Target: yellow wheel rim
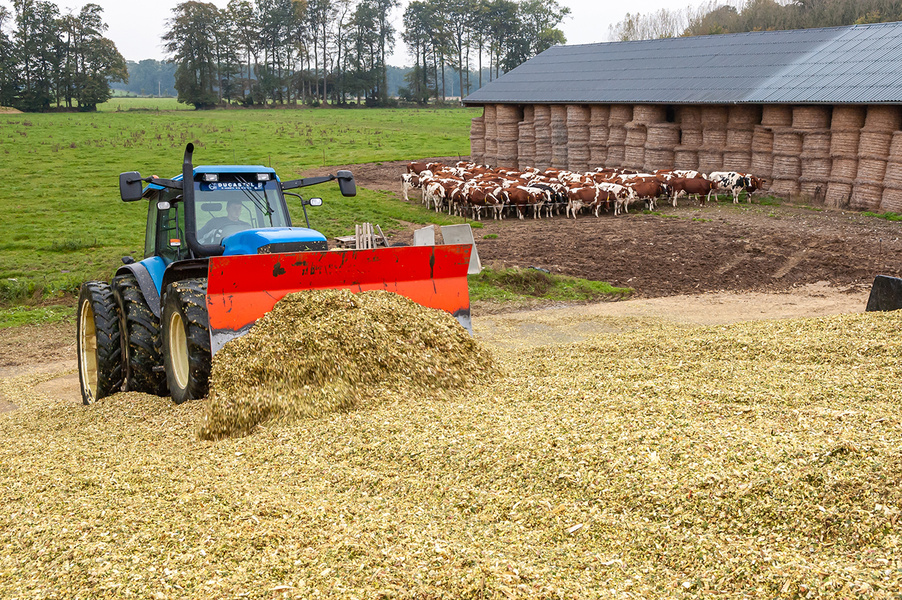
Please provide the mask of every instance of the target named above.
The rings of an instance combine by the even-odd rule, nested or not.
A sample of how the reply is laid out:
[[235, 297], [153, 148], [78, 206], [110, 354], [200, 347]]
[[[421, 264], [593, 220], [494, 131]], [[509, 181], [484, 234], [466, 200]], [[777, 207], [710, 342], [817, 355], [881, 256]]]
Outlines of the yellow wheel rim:
[[85, 299], [81, 306], [79, 327], [80, 333], [80, 348], [79, 365], [84, 395], [92, 400], [96, 398], [98, 385], [97, 339], [93, 308], [89, 299]]
[[169, 328], [169, 353], [172, 370], [174, 376], [177, 384], [180, 389], [186, 389], [188, 384], [189, 366], [187, 342], [184, 323], [180, 315], [175, 311], [170, 317], [168, 326]]

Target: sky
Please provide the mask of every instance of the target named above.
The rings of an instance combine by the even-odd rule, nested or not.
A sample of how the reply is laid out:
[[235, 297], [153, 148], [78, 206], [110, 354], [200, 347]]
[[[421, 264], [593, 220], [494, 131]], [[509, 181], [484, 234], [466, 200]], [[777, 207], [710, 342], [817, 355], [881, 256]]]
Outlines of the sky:
[[[165, 30], [165, 23], [172, 15], [172, 9], [182, 0], [157, 0], [147, 4], [131, 0], [53, 0], [62, 12], [78, 12], [83, 5], [91, 1], [104, 8], [104, 18], [109, 27], [106, 36], [112, 40], [126, 60], [139, 61], [143, 59], [163, 60], [167, 58], [160, 39]], [[627, 12], [646, 14], [664, 8], [671, 9], [684, 9], [690, 4], [701, 3], [687, 0], [632, 0], [623, 3], [600, 0], [558, 0], [559, 4], [571, 8], [571, 14], [559, 27], [564, 32], [568, 44], [583, 44], [609, 41], [609, 27], [622, 20]], [[395, 66], [405, 66], [413, 63], [400, 39], [394, 53], [387, 62]], [[396, 29], [401, 29], [403, 11], [407, 4], [406, 0], [402, 0], [401, 6], [394, 11], [393, 18]], [[229, 0], [212, 0], [213, 4], [224, 9]], [[12, 11], [11, 1], [0, 0], [0, 5], [4, 5]]]

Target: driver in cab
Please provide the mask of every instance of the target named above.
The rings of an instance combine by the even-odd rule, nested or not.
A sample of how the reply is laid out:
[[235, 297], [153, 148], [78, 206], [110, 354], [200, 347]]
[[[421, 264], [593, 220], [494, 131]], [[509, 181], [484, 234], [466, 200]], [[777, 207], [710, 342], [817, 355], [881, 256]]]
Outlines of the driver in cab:
[[223, 237], [243, 230], [252, 228], [251, 224], [241, 220], [242, 202], [238, 200], [230, 200], [227, 204], [227, 215], [212, 218], [205, 224], [197, 234], [197, 238], [203, 243], [210, 243], [218, 241]]

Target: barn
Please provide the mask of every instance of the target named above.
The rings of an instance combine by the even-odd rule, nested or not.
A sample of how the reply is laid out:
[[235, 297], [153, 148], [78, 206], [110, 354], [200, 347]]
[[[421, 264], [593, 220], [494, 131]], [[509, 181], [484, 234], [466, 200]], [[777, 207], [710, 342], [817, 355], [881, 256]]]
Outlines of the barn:
[[902, 22], [801, 30], [773, 31], [552, 47], [465, 98], [464, 105], [484, 107], [483, 115], [471, 121], [471, 154], [474, 161], [508, 167], [553, 167], [579, 171], [602, 166], [644, 170], [673, 168], [749, 172], [765, 179], [766, 190], [782, 197], [834, 207], [902, 212]]

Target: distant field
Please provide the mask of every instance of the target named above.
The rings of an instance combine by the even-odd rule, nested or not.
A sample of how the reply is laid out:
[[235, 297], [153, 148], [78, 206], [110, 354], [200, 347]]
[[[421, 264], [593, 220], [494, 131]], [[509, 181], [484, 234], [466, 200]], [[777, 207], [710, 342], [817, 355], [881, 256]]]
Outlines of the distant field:
[[194, 111], [194, 106], [180, 103], [174, 98], [145, 98], [123, 97], [113, 97], [111, 100], [98, 106], [98, 111], [103, 112], [133, 111], [138, 110], [144, 111], [149, 110], [158, 111], [156, 110], [165, 111], [177, 110]]
[[[127, 111], [125, 107], [142, 108], [141, 103], [175, 102], [167, 99], [114, 99], [98, 113], [34, 114], [0, 115], [0, 209], [4, 216], [0, 223], [0, 303], [21, 302], [29, 296], [70, 291], [87, 278], [109, 278], [124, 254], [142, 255], [146, 203], [125, 204], [118, 198], [118, 174], [123, 171], [138, 170], [145, 175], [175, 176], [180, 170], [185, 143], [195, 143], [195, 164], [261, 164], [274, 167], [283, 179], [292, 179], [312, 167], [469, 154], [469, 125], [478, 109], [337, 109], [174, 111]], [[353, 222], [371, 221], [390, 226], [398, 220], [435, 223], [436, 213], [395, 201], [389, 195], [362, 189], [355, 200], [340, 197], [336, 186], [326, 184], [315, 190], [327, 203], [313, 214], [311, 224], [331, 237], [352, 231]]]

